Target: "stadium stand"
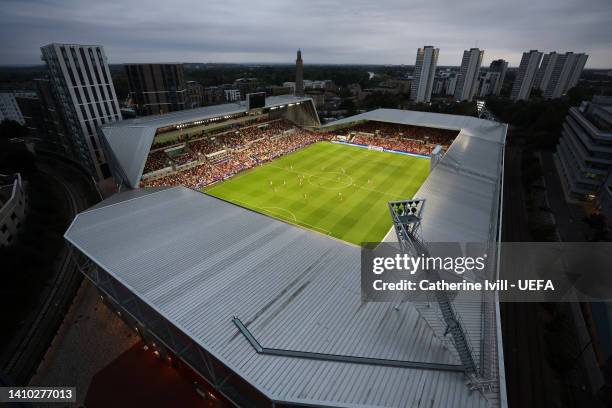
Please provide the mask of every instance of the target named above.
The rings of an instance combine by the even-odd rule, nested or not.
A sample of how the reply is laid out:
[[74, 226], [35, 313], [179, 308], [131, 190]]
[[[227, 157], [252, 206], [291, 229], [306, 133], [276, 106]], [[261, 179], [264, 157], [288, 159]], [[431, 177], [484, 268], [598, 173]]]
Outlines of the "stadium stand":
[[[190, 188], [199, 189], [208, 185], [225, 179], [233, 175], [302, 148], [313, 143], [324, 140], [331, 140], [338, 135], [350, 135], [350, 141], [356, 144], [424, 155], [429, 155], [438, 144], [446, 151], [458, 133], [456, 131], [372, 121], [358, 124], [332, 132], [317, 132], [302, 130], [286, 119], [269, 120], [265, 116], [250, 121], [244, 122], [239, 125], [231, 124], [211, 132], [203, 132], [187, 141], [187, 151], [173, 157], [171, 161], [163, 151], [156, 150], [147, 158], [144, 174], [159, 170], [171, 164], [177, 172], [157, 178], [146, 178], [140, 185], [145, 187], [174, 186], [182, 185]], [[197, 167], [179, 170], [175, 167], [198, 161]], [[184, 138], [180, 137], [173, 142], [163, 142], [167, 146], [183, 143]]]
[[350, 141], [357, 144], [368, 146], [382, 147], [386, 149], [426, 155], [430, 155], [436, 145], [440, 145], [446, 151], [458, 133], [457, 131], [407, 125], [395, 124], [373, 121], [367, 122], [344, 128], [335, 133], [339, 135], [353, 135]]
[[[140, 185], [146, 187], [175, 186], [180, 185], [195, 189], [199, 189], [216, 182], [221, 181], [235, 174], [297, 150], [316, 142], [324, 140], [329, 140], [334, 136], [330, 133], [312, 132], [296, 128], [288, 121], [278, 120], [262, 126], [252, 126], [225, 134], [221, 137], [209, 138], [203, 138], [189, 144], [189, 148], [196, 152], [202, 154], [198, 157], [187, 152], [174, 158], [174, 164], [179, 165], [198, 160], [198, 165], [194, 167], [157, 178], [145, 179]], [[145, 165], [145, 173], [162, 168], [152, 166], [162, 161], [163, 152], [156, 151], [149, 156], [154, 156], [149, 166]], [[228, 149], [223, 153], [209, 158], [203, 155], [214, 153], [222, 149]]]

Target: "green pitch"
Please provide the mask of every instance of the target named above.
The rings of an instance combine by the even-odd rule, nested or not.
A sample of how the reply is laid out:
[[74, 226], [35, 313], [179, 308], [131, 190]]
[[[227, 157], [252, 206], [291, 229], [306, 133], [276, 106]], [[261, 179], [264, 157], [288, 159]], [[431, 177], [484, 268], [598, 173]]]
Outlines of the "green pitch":
[[268, 215], [359, 245], [363, 242], [380, 241], [390, 229], [391, 223], [387, 201], [412, 198], [427, 176], [429, 169], [429, 160], [405, 155], [375, 151], [351, 146], [322, 142], [310, 146], [234, 177], [205, 191], [209, 194]]

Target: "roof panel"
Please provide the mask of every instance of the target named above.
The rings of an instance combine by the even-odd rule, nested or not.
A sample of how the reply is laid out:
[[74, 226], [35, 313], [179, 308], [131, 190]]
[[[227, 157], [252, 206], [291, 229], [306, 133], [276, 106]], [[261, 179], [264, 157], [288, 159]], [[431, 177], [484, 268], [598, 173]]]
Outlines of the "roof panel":
[[[382, 303], [360, 304], [360, 248], [285, 223], [186, 188], [179, 187], [142, 195], [79, 214], [65, 237], [97, 263], [213, 354], [272, 398], [283, 401], [300, 400], [312, 403], [392, 406], [397, 392], [410, 394], [407, 407], [419, 399], [420, 389], [406, 390], [413, 375], [431, 378], [431, 372], [422, 370], [319, 361], [257, 354], [231, 322], [232, 315], [239, 317], [265, 347], [359, 356], [450, 363], [457, 363], [418, 317], [416, 309], [408, 303], [397, 307]], [[316, 372], [323, 372], [323, 367], [340, 374], [341, 387], [307, 386]], [[373, 382], [380, 374], [392, 379], [399, 384], [395, 392], [371, 394], [380, 387]], [[441, 387], [464, 382], [464, 376], [459, 373], [445, 373]], [[468, 400], [471, 407], [485, 404], [483, 396], [474, 392]]]

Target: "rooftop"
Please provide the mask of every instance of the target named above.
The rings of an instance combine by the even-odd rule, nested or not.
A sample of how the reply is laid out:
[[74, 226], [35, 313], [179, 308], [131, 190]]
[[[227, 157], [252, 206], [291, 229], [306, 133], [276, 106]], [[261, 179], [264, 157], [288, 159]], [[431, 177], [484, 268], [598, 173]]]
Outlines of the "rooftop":
[[[501, 391], [487, 396], [468, 390], [464, 374], [451, 369], [318, 360], [258, 353], [232, 321], [232, 315], [240, 319], [262, 347], [309, 353], [453, 366], [460, 364], [455, 354], [444, 347], [412, 304], [360, 303], [360, 248], [182, 187], [163, 189], [130, 191], [116, 195], [78, 216], [66, 233], [66, 239], [192, 339], [272, 400], [319, 405], [374, 407], [420, 406], [437, 407], [484, 407], [504, 401], [503, 367], [499, 369]], [[425, 241], [494, 242], [497, 238], [506, 125], [470, 117], [383, 109], [334, 122], [333, 126], [369, 120], [460, 130], [446, 155], [429, 176], [415, 197], [427, 199], [422, 227]], [[479, 301], [478, 305], [457, 306], [476, 353], [497, 357], [496, 340], [501, 335], [495, 313], [485, 315]], [[479, 347], [486, 342], [482, 328], [493, 329], [493, 344]]]
[[453, 365], [460, 364], [455, 356], [444, 347], [411, 304], [360, 303], [360, 248], [285, 223], [186, 188], [179, 187], [149, 192], [143, 188], [78, 215], [65, 235], [69, 241], [132, 292], [231, 369], [273, 400], [337, 406], [417, 406], [423, 397], [431, 407], [463, 406], [468, 407], [488, 406], [482, 394], [467, 391], [464, 374], [456, 371], [410, 368], [275, 356], [258, 353], [232, 322], [232, 316], [239, 318], [263, 347], [356, 357]]

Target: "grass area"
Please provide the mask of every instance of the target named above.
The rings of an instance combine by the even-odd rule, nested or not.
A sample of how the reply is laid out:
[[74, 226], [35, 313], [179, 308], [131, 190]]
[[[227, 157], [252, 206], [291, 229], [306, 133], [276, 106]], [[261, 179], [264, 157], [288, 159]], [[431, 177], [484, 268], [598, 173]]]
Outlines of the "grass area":
[[427, 177], [429, 169], [429, 160], [405, 155], [368, 150], [358, 147], [321, 142], [236, 176], [205, 191], [209, 194], [268, 215], [356, 244], [380, 241], [392, 225], [387, 205], [388, 201], [411, 198]]

